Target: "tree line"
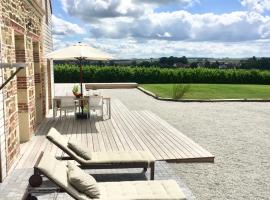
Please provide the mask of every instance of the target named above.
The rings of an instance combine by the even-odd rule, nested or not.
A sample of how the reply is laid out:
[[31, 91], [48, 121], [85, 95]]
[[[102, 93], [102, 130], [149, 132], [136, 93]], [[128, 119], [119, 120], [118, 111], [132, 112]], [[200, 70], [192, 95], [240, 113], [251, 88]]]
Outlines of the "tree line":
[[[120, 61], [112, 60], [107, 62], [99, 61], [85, 61], [84, 65], [107, 66], [118, 66], [139, 67], [143, 67], [150, 68], [148, 67], [169, 68], [203, 68], [220, 69], [218, 68], [227, 69], [253, 69], [266, 70], [270, 69], [270, 58], [258, 58], [254, 57], [246, 59], [242, 59], [237, 61], [235, 61], [228, 59], [224, 61], [217, 60], [204, 58], [192, 59], [193, 61], [184, 56], [178, 57], [171, 56], [169, 57], [162, 57], [158, 59], [152, 59], [152, 58], [140, 61], [141, 60]], [[76, 62], [72, 61], [56, 61], [56, 64], [76, 64]]]

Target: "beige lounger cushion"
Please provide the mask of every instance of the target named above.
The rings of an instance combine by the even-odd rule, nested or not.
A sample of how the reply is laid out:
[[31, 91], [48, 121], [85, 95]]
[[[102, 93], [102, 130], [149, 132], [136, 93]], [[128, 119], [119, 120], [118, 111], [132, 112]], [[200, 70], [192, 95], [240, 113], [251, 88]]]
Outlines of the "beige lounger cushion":
[[91, 160], [86, 160], [79, 156], [73, 151], [68, 147], [68, 139], [67, 139], [58, 132], [55, 128], [51, 128], [47, 136], [49, 139], [53, 141], [53, 143], [58, 144], [62, 150], [66, 153], [72, 158], [78, 162], [82, 165], [100, 164], [119, 163], [128, 163], [145, 162], [149, 164], [155, 161], [155, 159], [151, 153], [147, 151], [125, 151], [103, 152], [91, 152]]
[[173, 180], [165, 180], [167, 181], [161, 180], [163, 181], [139, 181], [117, 182], [106, 182], [98, 184], [100, 189], [101, 193], [100, 199], [124, 200], [149, 200], [147, 199], [156, 200], [186, 200], [185, 196], [182, 192], [177, 183]]
[[[170, 180], [168, 181], [143, 181], [121, 182], [110, 182], [98, 183], [98, 187], [100, 191], [100, 198], [97, 200], [184, 200], [186, 199], [184, 195], [175, 181]], [[65, 163], [56, 159], [55, 159], [54, 155], [49, 153], [44, 153], [43, 157], [37, 167], [41, 171], [49, 178], [66, 191], [74, 197], [79, 200], [90, 200], [92, 199], [82, 193], [78, 192], [68, 181], [67, 171], [68, 169]]]
[[89, 160], [91, 160], [91, 151], [86, 147], [82, 145], [80, 145], [77, 143], [70, 141], [68, 143], [68, 148], [69, 148], [74, 151], [77, 155], [88, 161]]
[[68, 170], [67, 172], [68, 176], [68, 180], [71, 185], [79, 191], [85, 194], [91, 198], [99, 198], [100, 194], [97, 184], [96, 180], [90, 175], [86, 173], [71, 162], [68, 162]]
[[69, 148], [68, 147], [68, 139], [66, 138], [58, 132], [55, 128], [51, 128], [48, 134], [47, 133], [47, 138], [49, 138], [53, 143], [58, 145], [62, 150], [75, 160], [80, 163], [82, 163], [86, 161], [86, 160], [79, 156], [73, 151]]
[[54, 182], [60, 187], [62, 188], [75, 197], [79, 200], [92, 200], [88, 196], [79, 192], [68, 182], [67, 169], [66, 163], [64, 162], [59, 161], [55, 159], [54, 154], [48, 153], [44, 153], [44, 154], [37, 167], [43, 174]]
[[117, 162], [118, 163], [131, 163], [146, 162], [149, 164], [155, 161], [155, 159], [152, 154], [147, 151], [116, 151], [112, 152], [108, 151], [109, 152], [92, 152], [92, 159], [87, 161], [84, 161], [84, 165], [95, 163], [108, 163], [108, 164]]

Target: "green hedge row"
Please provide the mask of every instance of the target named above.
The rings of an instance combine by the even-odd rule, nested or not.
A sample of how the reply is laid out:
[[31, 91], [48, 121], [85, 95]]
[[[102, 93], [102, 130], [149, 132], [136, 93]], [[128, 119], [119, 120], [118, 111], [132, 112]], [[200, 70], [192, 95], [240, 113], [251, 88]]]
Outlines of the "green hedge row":
[[[200, 68], [194, 69], [173, 69], [155, 68], [123, 67], [107, 67], [87, 66], [83, 66], [84, 76], [84, 82], [136, 82], [141, 84], [152, 83], [213, 83], [248, 84], [270, 84], [270, 71], [247, 70], [243, 70], [237, 69], [238, 70], [229, 69], [225, 70]], [[77, 83], [80, 79], [79, 67], [75, 65], [56, 65], [54, 69], [56, 83]]]

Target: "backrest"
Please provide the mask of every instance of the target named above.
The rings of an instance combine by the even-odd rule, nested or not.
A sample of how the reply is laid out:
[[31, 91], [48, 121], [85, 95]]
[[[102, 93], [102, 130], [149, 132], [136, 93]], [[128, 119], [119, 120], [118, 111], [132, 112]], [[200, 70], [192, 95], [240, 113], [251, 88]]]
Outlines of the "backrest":
[[91, 107], [92, 106], [93, 107], [98, 106], [102, 106], [103, 101], [103, 97], [101, 96], [89, 96], [89, 106]]
[[61, 100], [61, 107], [67, 107], [74, 106], [74, 98], [72, 97], [62, 97]]
[[79, 192], [69, 183], [67, 174], [68, 170], [65, 162], [57, 160], [52, 153], [46, 152], [45, 152], [42, 157], [36, 168], [40, 171], [48, 178], [54, 183], [73, 197], [78, 200], [90, 200], [90, 198], [85, 195], [84, 194]]
[[76, 153], [69, 148], [68, 147], [68, 139], [66, 138], [57, 131], [56, 129], [52, 127], [49, 131], [46, 137], [47, 137], [47, 139], [53, 143], [67, 154], [73, 159], [80, 163], [81, 164], [85, 162], [85, 160], [77, 155]]

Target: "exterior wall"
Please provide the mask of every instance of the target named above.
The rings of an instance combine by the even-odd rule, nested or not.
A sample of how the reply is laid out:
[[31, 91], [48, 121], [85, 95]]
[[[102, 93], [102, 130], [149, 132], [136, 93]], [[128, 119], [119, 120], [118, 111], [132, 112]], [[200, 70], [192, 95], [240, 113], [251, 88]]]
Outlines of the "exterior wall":
[[[26, 63], [27, 67], [19, 72], [0, 92], [0, 182], [5, 178], [17, 159], [20, 151], [20, 142], [25, 142], [29, 140], [33, 134], [37, 126], [44, 118], [48, 111], [51, 95], [50, 75], [48, 73], [47, 62], [44, 58], [44, 54], [50, 52], [52, 48], [51, 25], [46, 23], [51, 17], [51, 11], [45, 12], [45, 1], [50, 5], [50, 0], [4, 0], [0, 0], [0, 46], [1, 52], [0, 63], [12, 63], [21, 62]], [[7, 80], [16, 69], [10, 68], [0, 68], [0, 84]], [[47, 21], [44, 13], [49, 13]], [[42, 112], [35, 108], [40, 107]]]
[[[52, 32], [52, 13], [51, 11], [52, 9], [50, 0], [44, 0], [42, 5], [44, 10], [46, 10], [47, 18], [45, 16], [43, 19], [43, 50], [44, 48], [43, 56], [53, 51]], [[46, 105], [47, 105], [46, 110], [52, 108], [52, 98], [54, 95], [54, 81], [53, 76], [54, 78], [53, 62], [46, 59], [44, 59], [43, 62], [44, 67], [48, 69], [45, 70], [46, 74], [43, 75], [47, 78], [45, 78], [44, 83], [46, 93], [46, 97], [45, 99], [47, 100]]]

